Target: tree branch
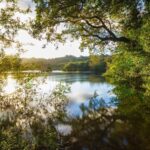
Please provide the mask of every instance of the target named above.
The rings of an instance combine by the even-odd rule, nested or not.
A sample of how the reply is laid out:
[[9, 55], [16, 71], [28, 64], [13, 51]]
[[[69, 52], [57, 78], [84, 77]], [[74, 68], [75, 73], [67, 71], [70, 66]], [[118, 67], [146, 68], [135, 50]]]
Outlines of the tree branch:
[[90, 27], [100, 29], [98, 28], [103, 28], [104, 26], [103, 25], [97, 26], [96, 26], [92, 24], [87, 20], [84, 21], [90, 26]]
[[89, 31], [84, 27], [82, 25], [82, 29], [88, 33], [89, 34], [85, 36], [92, 36], [97, 38], [101, 40], [102, 41], [108, 41], [119, 42], [123, 42], [128, 43], [131, 41], [125, 37], [115, 37], [117, 36], [113, 37], [111, 36], [101, 37], [100, 35], [96, 34], [94, 34]]

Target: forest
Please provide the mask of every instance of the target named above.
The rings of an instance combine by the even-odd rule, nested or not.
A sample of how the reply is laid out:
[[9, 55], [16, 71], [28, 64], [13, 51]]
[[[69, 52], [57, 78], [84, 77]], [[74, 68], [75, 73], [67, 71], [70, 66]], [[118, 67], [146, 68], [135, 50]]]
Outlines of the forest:
[[76, 71], [80, 72], [85, 71], [89, 71], [94, 73], [101, 74], [105, 73], [107, 68], [107, 64], [110, 60], [111, 62], [111, 56], [105, 56], [103, 55], [99, 56], [95, 55], [91, 55], [88, 59], [88, 60], [81, 62], [83, 61], [75, 62], [70, 62], [65, 65], [64, 64], [63, 70], [66, 71]]
[[[0, 72], [6, 71], [31, 70], [39, 69], [43, 71], [50, 71], [55, 69], [69, 71], [82, 71], [89, 70], [99, 74], [93, 81], [93, 76], [88, 77], [84, 74], [74, 76], [74, 85], [72, 79], [74, 72], [70, 75], [56, 74], [45, 79], [53, 81], [45, 86], [45, 81], [30, 74], [26, 74], [23, 78], [17, 75], [13, 77], [13, 81], [19, 83], [17, 90], [10, 94], [5, 93], [5, 86], [12, 83], [11, 76], [3, 75], [0, 76], [0, 149], [3, 150], [150, 150], [150, 51], [150, 0], [38, 0], [28, 1], [33, 7], [22, 8], [17, 5], [23, 0], [0, 0]], [[79, 41], [81, 51], [89, 50], [89, 58], [85, 57], [76, 58], [73, 56], [67, 56], [63, 58], [57, 58], [48, 60], [31, 58], [32, 59], [21, 59], [18, 54], [11, 56], [6, 56], [3, 50], [14, 47], [19, 53], [24, 52], [22, 44], [16, 37], [20, 30], [24, 30], [35, 39], [41, 41], [46, 41], [45, 47], [47, 43], [66, 43], [68, 39]], [[68, 83], [72, 83], [75, 89], [76, 98], [70, 101], [70, 96], [72, 88], [69, 87]], [[67, 109], [69, 106], [74, 113], [79, 111], [81, 115], [75, 116], [68, 115]], [[18, 13], [20, 16], [29, 15], [28, 21], [23, 21], [18, 17]], [[48, 87], [52, 87], [60, 81], [51, 92], [44, 94]], [[81, 98], [89, 96], [89, 100], [83, 99], [79, 100], [80, 92], [84, 92]], [[100, 84], [99, 89], [97, 89], [91, 95], [90, 91]], [[102, 72], [104, 79], [100, 79]], [[100, 93], [103, 97], [99, 97], [98, 90]], [[107, 88], [110, 88], [105, 92], [103, 91]], [[66, 84], [61, 83], [66, 80]], [[39, 91], [44, 91], [41, 95]], [[105, 55], [109, 51], [109, 55]], [[101, 80], [99, 83], [97, 78]]]
[[107, 64], [107, 62], [111, 60], [111, 57], [106, 55], [107, 56], [100, 55], [102, 56], [97, 56], [83, 57], [67, 56], [53, 59], [35, 58], [20, 58], [19, 56], [15, 55], [9, 55], [3, 54], [0, 65], [1, 65], [0, 70], [1, 73], [10, 71], [15, 72], [27, 71], [38, 70], [42, 72], [50, 72], [53, 70], [73, 71], [80, 71], [78, 72], [86, 71], [95, 72], [93, 73], [101, 74], [106, 72]]
[[44, 67], [48, 67], [48, 66], [53, 70], [63, 70], [61, 69], [65, 66], [64, 65], [70, 62], [74, 62], [75, 63], [81, 61], [81, 62], [88, 61], [88, 57], [80, 57], [70, 56], [66, 56], [64, 57], [49, 59], [32, 58], [26, 59], [28, 58], [23, 58], [21, 64], [21, 70], [41, 70], [43, 68], [44, 70]]

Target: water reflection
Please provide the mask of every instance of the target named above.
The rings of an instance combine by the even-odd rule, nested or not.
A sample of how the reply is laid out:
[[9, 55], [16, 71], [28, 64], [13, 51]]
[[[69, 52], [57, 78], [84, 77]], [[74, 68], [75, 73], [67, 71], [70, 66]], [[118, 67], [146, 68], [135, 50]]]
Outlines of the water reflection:
[[[144, 150], [150, 150], [150, 134], [149, 130], [150, 122], [150, 99], [149, 95], [146, 95], [144, 89], [138, 89], [137, 91], [137, 87], [131, 80], [130, 84], [123, 83], [117, 84], [113, 91], [114, 91], [118, 98], [114, 99], [115, 104], [118, 107], [111, 107], [103, 101], [102, 106], [97, 108], [97, 104], [95, 105], [89, 105], [87, 108], [84, 104], [80, 111], [87, 112], [81, 117], [76, 118], [69, 120], [69, 124], [72, 126], [72, 130], [71, 134], [64, 137], [64, 145], [69, 142], [68, 146], [68, 150], [80, 150], [84, 149], [91, 150]], [[94, 101], [97, 99], [93, 99]], [[95, 108], [96, 105], [96, 110]]]
[[[132, 80], [126, 84], [125, 82], [116, 84], [115, 87], [108, 83], [102, 79], [98, 80], [98, 76], [83, 75], [75, 74], [68, 74], [66, 75], [62, 74], [62, 80], [60, 74], [55, 75], [53, 74], [46, 77], [38, 76], [40, 77], [35, 77], [34, 81], [38, 81], [39, 85], [35, 84], [33, 89], [30, 86], [30, 79], [29, 81], [22, 78], [18, 80], [12, 76], [8, 78], [5, 76], [6, 81], [13, 80], [9, 83], [15, 83], [17, 87], [23, 85], [22, 83], [26, 80], [27, 83], [23, 92], [27, 92], [25, 97], [21, 91], [14, 97], [6, 99], [0, 94], [0, 104], [1, 111], [12, 108], [12, 111], [15, 115], [15, 117], [4, 121], [1, 120], [0, 125], [0, 138], [2, 139], [0, 142], [0, 149], [12, 149], [6, 146], [10, 145], [15, 149], [49, 150], [49, 149], [56, 150], [84, 150], [82, 149], [91, 150], [150, 150], [150, 129], [149, 131], [150, 123], [150, 97], [145, 91], [134, 83], [132, 85]], [[35, 91], [39, 92], [36, 98], [40, 98], [38, 105], [31, 105], [36, 94]], [[54, 90], [60, 81], [62, 82], [66, 81], [63, 86], [63, 83], [59, 89]], [[21, 128], [18, 124], [21, 120], [24, 125], [28, 125], [27, 127]], [[65, 90], [65, 88], [68, 83], [70, 84], [71, 90]], [[54, 107], [53, 112], [48, 111], [46, 107]], [[39, 96], [45, 93], [50, 96], [45, 98]], [[9, 82], [3, 82], [5, 88], [10, 85], [6, 84]], [[114, 105], [108, 103], [113, 99]], [[17, 136], [17, 139], [12, 138]], [[67, 113], [65, 112], [67, 107]], [[1, 119], [3, 114], [1, 113]]]
[[[36, 82], [38, 82], [38, 88], [37, 86], [38, 92], [39, 94], [46, 95], [51, 93], [60, 82], [70, 86], [70, 91], [67, 95], [67, 98], [68, 96], [70, 102], [68, 103], [67, 110], [68, 114], [73, 116], [74, 115], [79, 115], [81, 114], [80, 105], [83, 103], [88, 103], [88, 100], [92, 97], [95, 92], [99, 95], [99, 99], [102, 98], [108, 103], [115, 96], [112, 92], [112, 91], [114, 87], [110, 84], [105, 81], [104, 78], [101, 77], [97, 75], [85, 74], [78, 74], [60, 73], [56, 72], [58, 73], [53, 73], [47, 76], [41, 76], [35, 77]], [[20, 75], [17, 79], [17, 76], [9, 75], [6, 79], [6, 84], [4, 88], [4, 91], [8, 94], [13, 93], [20, 85], [23, 80], [23, 76], [21, 79]]]

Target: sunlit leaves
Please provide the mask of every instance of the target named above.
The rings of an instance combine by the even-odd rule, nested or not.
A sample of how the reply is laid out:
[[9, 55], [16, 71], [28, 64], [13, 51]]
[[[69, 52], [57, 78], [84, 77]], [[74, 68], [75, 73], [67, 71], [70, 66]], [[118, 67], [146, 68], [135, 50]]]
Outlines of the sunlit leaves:
[[[8, 48], [12, 46], [13, 46], [17, 49], [22, 50], [20, 41], [16, 40], [16, 38], [15, 38], [18, 33], [18, 31], [22, 29], [26, 29], [25, 24], [21, 19], [19, 16], [20, 13], [20, 15], [24, 14], [24, 15], [30, 11], [28, 8], [24, 10], [19, 7], [18, 5], [18, 1], [14, 0], [15, 1], [6, 1], [2, 0], [1, 2], [0, 0], [0, 41], [1, 49], [4, 48]], [[27, 24], [26, 25], [27, 27]]]

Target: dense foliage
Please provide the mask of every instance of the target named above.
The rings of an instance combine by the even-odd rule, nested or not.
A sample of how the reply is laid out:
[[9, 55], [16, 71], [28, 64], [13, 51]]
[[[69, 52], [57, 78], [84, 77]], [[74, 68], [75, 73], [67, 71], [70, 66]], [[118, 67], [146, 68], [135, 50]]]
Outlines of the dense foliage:
[[[33, 95], [23, 97], [24, 94], [10, 98], [6, 97], [2, 94], [0, 96], [1, 110], [7, 111], [11, 107], [15, 116], [11, 122], [1, 122], [0, 143], [0, 148], [3, 149], [54, 149], [61, 148], [72, 149], [93, 149], [97, 150], [101, 149], [106, 150], [150, 150], [150, 135], [149, 131], [150, 121], [150, 40], [150, 0], [34, 0], [35, 6], [36, 17], [34, 21], [31, 21], [31, 27], [30, 32], [35, 37], [40, 39], [44, 38], [48, 41], [59, 41], [64, 42], [68, 36], [81, 41], [81, 49], [88, 48], [92, 54], [101, 53], [106, 50], [111, 49], [112, 59], [107, 60], [108, 71], [104, 74], [115, 86], [114, 92], [117, 96], [117, 98], [112, 100], [113, 106], [107, 105], [102, 100], [98, 101], [92, 98], [88, 107], [83, 105], [80, 106], [84, 116], [77, 118], [73, 118], [68, 121], [63, 111], [60, 113], [54, 113], [54, 117], [50, 115], [50, 122], [48, 122], [48, 126], [43, 127], [40, 123], [46, 121], [39, 115], [40, 109], [36, 112], [34, 110], [39, 108], [31, 109], [30, 104], [25, 102], [33, 101]], [[66, 136], [59, 135], [54, 126], [55, 121], [55, 116], [57, 121], [69, 124], [72, 128], [72, 133]], [[18, 123], [21, 120], [29, 124], [33, 132], [32, 136], [35, 141], [27, 141], [19, 134], [23, 135], [29, 132], [21, 132], [26, 130], [19, 130]], [[58, 100], [57, 110], [63, 110], [65, 102], [63, 94], [58, 95], [54, 91], [53, 100]], [[3, 28], [12, 18], [12, 12], [8, 11], [9, 15], [6, 16], [5, 10], [0, 11], [1, 15], [3, 11], [5, 23], [0, 20], [0, 24]], [[26, 88], [31, 92], [30, 83], [28, 83]], [[26, 141], [28, 146], [30, 147], [22, 147]], [[64, 28], [60, 31], [57, 30], [60, 26]], [[37, 117], [38, 123], [33, 127]], [[57, 143], [57, 137], [61, 137], [58, 144]], [[48, 111], [44, 108], [41, 114]], [[93, 58], [91, 66], [97, 58]], [[46, 113], [49, 118], [50, 113]], [[2, 33], [0, 37], [4, 37]]]
[[18, 55], [6, 55], [3, 53], [1, 53], [0, 60], [0, 72], [13, 71], [19, 71], [20, 69], [21, 64], [21, 60]]
[[[149, 43], [150, 39], [149, 38], [149, 25], [150, 21], [149, 17], [150, 9], [150, 3], [148, 0], [142, 1], [144, 0], [99, 0], [95, 1], [93, 0], [87, 1], [77, 0], [73, 1], [67, 0], [59, 1], [51, 0], [47, 1], [41, 0], [35, 0], [36, 8], [36, 18], [32, 25], [33, 33], [34, 37], [42, 37], [47, 39], [47, 41], [57, 40], [62, 41], [66, 40], [68, 35], [75, 39], [81, 39], [81, 49], [85, 49], [87, 47], [90, 51], [95, 53], [104, 51], [108, 49], [112, 50], [113, 59], [110, 65], [107, 75], [112, 77], [116, 82], [134, 80], [138, 82], [140, 81], [139, 88], [144, 88], [149, 94], [149, 85], [146, 84], [149, 83], [150, 60], [149, 57]], [[57, 31], [57, 27], [63, 26], [62, 31]]]
[[[63, 84], [59, 84], [51, 94], [45, 95], [44, 94], [45, 100], [41, 94], [39, 97], [38, 91], [40, 82], [35, 80], [33, 75], [28, 75], [20, 80], [19, 81], [21, 86], [15, 92], [10, 95], [8, 95], [2, 91], [5, 84], [5, 76], [0, 76], [0, 77], [4, 79], [0, 83], [0, 108], [1, 112], [0, 121], [0, 150], [9, 150], [15, 149], [22, 150], [26, 149], [37, 150], [50, 150], [48, 149], [55, 150], [58, 148], [57, 142], [59, 141], [59, 134], [56, 129], [55, 124], [64, 116], [65, 110], [65, 106], [68, 100], [65, 94], [69, 92], [69, 87], [64, 86]], [[48, 109], [49, 107], [53, 108], [53, 112]], [[44, 100], [44, 103], [41, 101]]]
[[21, 46], [22, 46], [22, 42], [21, 44], [20, 39], [18, 40], [16, 37], [16, 36], [20, 30], [25, 30], [26, 28], [25, 23], [19, 16], [23, 15], [22, 16], [27, 14], [28, 12], [29, 14], [29, 10], [28, 8], [24, 8], [22, 9], [18, 4], [19, 1], [14, 0], [10, 0], [4, 1], [6, 0], [1, 0], [0, 3], [0, 51], [6, 48], [15, 47], [13, 48], [20, 50], [18, 51], [22, 51], [23, 50]]
[[89, 71], [89, 67], [88, 62], [79, 62], [73, 63], [75, 62], [69, 62], [71, 63], [67, 63], [64, 67], [63, 70], [66, 71]]
[[29, 58], [30, 59], [26, 58], [22, 58], [21, 61], [22, 59], [21, 64], [21, 70], [25, 71], [26, 70], [32, 70], [47, 71], [52, 71], [51, 66], [51, 64], [47, 61], [49, 60], [43, 59]]
[[[150, 0], [100, 0], [88, 0], [90, 1], [78, 0], [73, 1], [67, 0], [60, 1], [50, 0], [45, 2], [44, 0], [35, 0], [36, 6], [36, 12], [37, 14], [35, 22], [33, 25], [33, 33], [35, 37], [42, 36], [42, 32], [47, 32], [46, 37], [47, 40], [57, 40], [62, 41], [66, 39], [67, 35], [71, 35], [72, 38], [81, 39], [81, 49], [88, 48], [93, 52], [102, 52], [108, 49], [110, 49], [112, 53], [112, 59], [108, 63], [108, 70], [105, 76], [107, 76], [116, 87], [114, 91], [117, 95], [118, 99], [114, 101], [117, 106], [117, 113], [119, 116], [119, 121], [112, 124], [114, 128], [113, 130], [109, 130], [109, 138], [114, 141], [111, 144], [105, 135], [102, 144], [107, 144], [107, 149], [141, 149], [148, 150], [150, 147], [149, 140], [150, 140], [148, 127], [150, 123], [150, 106], [149, 108], [150, 98], [150, 53], [149, 49], [150, 45]], [[89, 139], [89, 143], [86, 143], [88, 136], [84, 135], [84, 131], [82, 135], [78, 134], [76, 135], [81, 142], [83, 138], [85, 143], [80, 145], [79, 141], [78, 148], [83, 146], [90, 148], [90, 136]], [[57, 31], [57, 27], [61, 25], [64, 27], [61, 33]], [[120, 140], [116, 138], [120, 136]], [[97, 147], [94, 149], [98, 149], [101, 147]], [[39, 33], [39, 28], [42, 29]], [[93, 145], [98, 145], [97, 143]], [[91, 127], [91, 131], [93, 131]]]
[[102, 74], [106, 72], [107, 67], [106, 63], [110, 58], [110, 56], [102, 56], [104, 55], [99, 56], [95, 55], [91, 55], [87, 61], [81, 62], [71, 62], [66, 64], [63, 69], [65, 71], [87, 71], [99, 74]]
[[36, 58], [23, 58], [21, 64], [22, 68], [21, 66], [22, 70], [47, 70], [46, 68], [50, 67], [53, 70], [62, 70], [62, 69], [66, 63], [73, 62], [79, 62], [79, 61], [83, 62], [89, 59], [87, 58], [89, 57], [80, 57], [71, 56], [67, 56], [63, 57], [50, 59]]
[[106, 63], [110, 58], [110, 56], [97, 56], [83, 57], [67, 56], [53, 59], [35, 58], [19, 58], [19, 55], [7, 55], [3, 53], [3, 55], [1, 52], [0, 65], [0, 72], [13, 71], [23, 71], [36, 70], [50, 72], [53, 70], [75, 71], [89, 71], [94, 72], [100, 74], [104, 73], [106, 70]]

